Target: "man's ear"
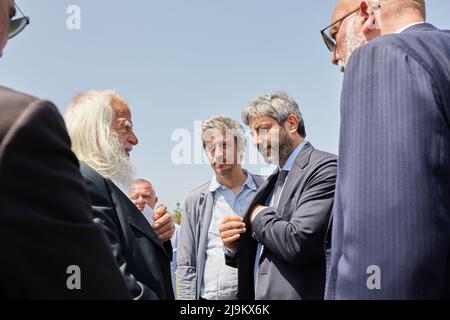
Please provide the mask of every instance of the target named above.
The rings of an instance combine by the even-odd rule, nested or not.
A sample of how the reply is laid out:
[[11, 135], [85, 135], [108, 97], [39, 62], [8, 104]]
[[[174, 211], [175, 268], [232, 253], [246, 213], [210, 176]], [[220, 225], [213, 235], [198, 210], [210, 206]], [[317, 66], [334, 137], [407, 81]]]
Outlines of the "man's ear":
[[287, 119], [288, 121], [288, 129], [291, 133], [291, 131], [295, 131], [296, 132], [298, 128], [299, 122], [297, 118], [294, 114], [290, 114]]
[[363, 23], [363, 32], [365, 35], [371, 30], [375, 27], [376, 19], [374, 11], [372, 7], [366, 1], [362, 1], [360, 5], [360, 10]]
[[158, 203], [158, 198], [159, 197], [155, 196], [155, 203]]

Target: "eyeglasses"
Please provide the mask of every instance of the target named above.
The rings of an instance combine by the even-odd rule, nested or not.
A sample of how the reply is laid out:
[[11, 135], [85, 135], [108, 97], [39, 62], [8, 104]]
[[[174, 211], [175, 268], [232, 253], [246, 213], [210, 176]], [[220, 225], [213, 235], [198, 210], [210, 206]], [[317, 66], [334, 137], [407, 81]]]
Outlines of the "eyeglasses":
[[8, 38], [10, 39], [14, 37], [22, 31], [30, 22], [30, 18], [24, 15], [20, 8], [15, 4], [14, 3], [15, 8], [17, 8], [20, 13], [21, 13], [22, 17], [15, 19], [10, 19], [9, 28], [9, 33]]
[[334, 39], [326, 32], [327, 30], [348, 17], [353, 14], [360, 10], [360, 6], [358, 8], [348, 13], [344, 16], [327, 26], [320, 31], [325, 44], [329, 51], [334, 52], [336, 48], [336, 43]]

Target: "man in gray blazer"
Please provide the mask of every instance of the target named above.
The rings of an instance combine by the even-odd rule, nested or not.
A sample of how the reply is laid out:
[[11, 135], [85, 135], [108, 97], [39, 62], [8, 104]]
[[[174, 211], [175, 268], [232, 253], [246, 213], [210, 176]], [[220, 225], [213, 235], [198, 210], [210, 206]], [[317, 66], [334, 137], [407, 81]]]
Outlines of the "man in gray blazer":
[[325, 284], [325, 240], [330, 221], [330, 215], [334, 196], [337, 165], [337, 156], [317, 150], [305, 139], [306, 134], [303, 119], [296, 102], [285, 93], [269, 93], [252, 101], [243, 111], [243, 119], [250, 127], [256, 146], [269, 163], [279, 166], [262, 186], [251, 203], [243, 219], [231, 216], [226, 218], [221, 225], [221, 235], [227, 251], [227, 263], [238, 267], [239, 291], [239, 298], [244, 300], [283, 299], [289, 300], [302, 299], [323, 299]]
[[202, 299], [207, 300], [236, 300], [237, 288], [237, 274], [236, 269], [225, 265], [224, 251], [219, 232], [219, 227], [222, 220], [228, 215], [242, 216], [253, 198], [258, 188], [263, 183], [263, 178], [253, 175], [241, 167], [241, 161], [244, 154], [245, 138], [243, 127], [236, 121], [228, 117], [216, 116], [205, 120], [202, 125], [202, 139], [204, 148], [214, 173], [212, 180], [192, 192], [185, 202], [185, 207], [179, 233], [177, 259], [178, 298], [182, 300]]
[[330, 37], [326, 44], [333, 53], [333, 62], [345, 68], [341, 105], [340, 157], [335, 205], [333, 211], [333, 226], [331, 266], [327, 288], [326, 299], [450, 299], [450, 31], [440, 30], [425, 21], [425, 4], [422, 0], [373, 1], [340, 0], [334, 11]]

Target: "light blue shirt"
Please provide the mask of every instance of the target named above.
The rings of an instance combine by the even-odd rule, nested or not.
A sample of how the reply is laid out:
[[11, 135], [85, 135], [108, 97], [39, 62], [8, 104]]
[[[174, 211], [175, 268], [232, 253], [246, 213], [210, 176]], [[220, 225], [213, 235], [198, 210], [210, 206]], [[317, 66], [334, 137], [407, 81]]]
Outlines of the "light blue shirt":
[[[278, 171], [284, 170], [286, 171], [290, 171], [296, 159], [304, 146], [306, 145], [307, 141], [305, 140], [300, 144], [298, 145], [290, 155], [287, 160], [283, 167], [283, 168], [278, 167]], [[264, 249], [264, 246], [260, 243], [258, 243], [254, 267], [254, 278], [255, 292], [257, 289], [257, 278], [259, 266], [259, 261], [262, 253]], [[273, 195], [274, 197], [273, 193], [272, 195], [268, 200], [266, 204], [266, 205], [270, 207], [274, 206], [273, 200], [274, 202]], [[283, 184], [283, 188], [284, 190], [284, 186]]]
[[247, 179], [243, 186], [241, 191], [236, 195], [227, 187], [220, 184], [214, 176], [211, 182], [209, 191], [212, 193], [214, 201], [211, 223], [209, 229], [207, 241], [205, 264], [200, 294], [203, 299], [212, 300], [235, 300], [238, 286], [237, 269], [227, 266], [225, 263], [223, 244], [220, 234], [219, 228], [222, 221], [225, 217], [235, 214], [243, 217], [257, 190], [256, 184], [251, 174], [246, 171]]

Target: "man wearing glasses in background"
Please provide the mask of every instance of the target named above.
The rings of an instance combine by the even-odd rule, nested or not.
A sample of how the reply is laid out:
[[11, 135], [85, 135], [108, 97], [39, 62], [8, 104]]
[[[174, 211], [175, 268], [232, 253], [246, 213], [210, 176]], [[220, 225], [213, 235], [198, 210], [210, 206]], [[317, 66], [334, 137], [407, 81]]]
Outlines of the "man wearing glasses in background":
[[332, 62], [345, 72], [341, 103], [340, 158], [333, 216], [331, 267], [328, 277], [326, 299], [450, 299], [450, 32], [441, 30], [425, 22], [425, 2], [420, 0], [363, 1], [359, 0], [339, 0], [334, 11], [332, 24], [321, 31], [327, 47], [333, 54]]
[[[62, 118], [53, 104], [0, 86], [0, 299], [125, 299], [130, 298], [127, 288], [111, 252], [106, 238], [101, 228], [92, 221], [92, 214], [77, 160], [70, 147], [70, 141]], [[29, 21], [28, 17], [11, 20], [17, 10], [12, 0], [0, 0], [0, 55], [8, 39], [12, 38], [25, 28]]]

